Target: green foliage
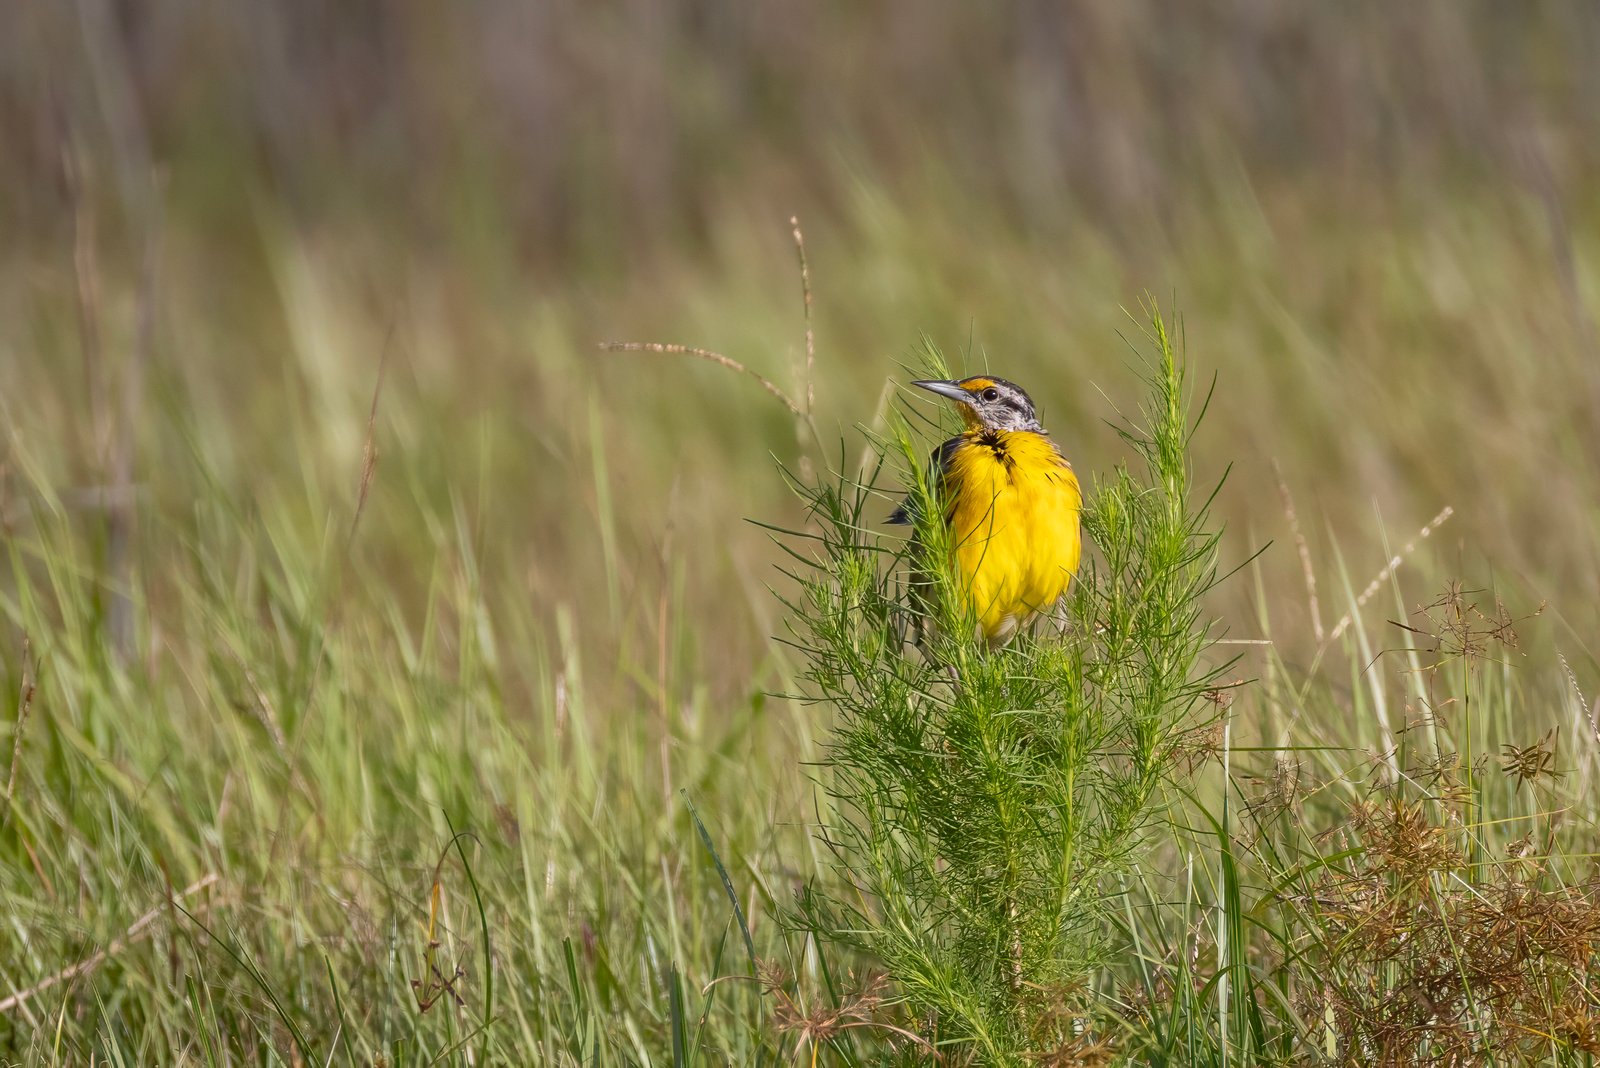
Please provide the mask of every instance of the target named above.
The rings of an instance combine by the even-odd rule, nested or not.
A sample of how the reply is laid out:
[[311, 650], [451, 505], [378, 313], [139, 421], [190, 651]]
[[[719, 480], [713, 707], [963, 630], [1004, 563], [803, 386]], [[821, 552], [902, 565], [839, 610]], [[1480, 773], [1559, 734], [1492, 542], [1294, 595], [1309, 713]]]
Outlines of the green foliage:
[[[153, 532], [176, 549], [163, 574], [165, 605], [139, 599], [140, 618], [162, 619], [163, 632], [140, 634], [141, 657], [123, 663], [111, 651], [95, 588], [95, 547], [63, 509], [46, 508], [0, 555], [0, 687], [13, 699], [0, 722], [0, 899], [10, 920], [0, 939], [0, 1062], [24, 1064], [632, 1065], [652, 1056], [705, 1065], [712, 1049], [744, 1065], [777, 1054], [755, 983], [707, 985], [744, 968], [745, 950], [780, 959], [770, 897], [752, 893], [746, 873], [804, 853], [801, 833], [774, 833], [778, 795], [748, 805], [748, 782], [777, 783], [793, 766], [792, 753], [758, 731], [755, 707], [704, 732], [655, 721], [628, 734], [595, 729], [613, 675], [583, 663], [559, 608], [549, 646], [527, 598], [486, 589], [464, 517], [418, 509], [439, 540], [426, 612], [417, 618], [368, 574], [360, 550], [347, 554], [348, 510], [307, 539], [256, 524], [245, 503], [213, 494], [197, 501], [191, 526], [167, 520]], [[647, 667], [665, 686], [691, 674], [670, 653]], [[705, 720], [705, 697], [688, 688], [672, 702], [686, 720]], [[679, 787], [717, 815], [705, 822], [680, 800]], [[736, 878], [742, 899], [737, 920], [726, 895]], [[761, 925], [741, 943], [744, 918]]]
[[[940, 508], [926, 479], [912, 477], [917, 531], [909, 543], [892, 542], [869, 531], [872, 510], [883, 506], [872, 480], [844, 476], [799, 485], [817, 527], [790, 616], [807, 696], [830, 703], [838, 718], [826, 760], [834, 817], [823, 830], [839, 879], [812, 887], [804, 902], [807, 921], [820, 935], [866, 954], [887, 969], [928, 1041], [968, 1046], [990, 1064], [1019, 1064], [1025, 1052], [1052, 1049], [1075, 1038], [1060, 1012], [1103, 947], [1104, 879], [1123, 866], [1148, 821], [1157, 789], [1174, 769], [1177, 749], [1195, 728], [1218, 668], [1207, 660], [1211, 627], [1200, 602], [1215, 578], [1216, 537], [1191, 493], [1185, 370], [1164, 322], [1152, 306], [1148, 341], [1154, 351], [1142, 426], [1122, 430], [1141, 466], [1117, 468], [1087, 495], [1083, 527], [1094, 547], [1067, 601], [1065, 614], [993, 653], [978, 639], [954, 586]], [[905, 465], [915, 473], [921, 452], [903, 429], [894, 442]]]
[[[774, 550], [739, 519], [799, 522], [769, 456], [794, 454], [795, 423], [740, 375], [643, 356], [594, 354], [600, 336], [700, 340], [789, 386], [782, 353], [798, 354], [791, 254], [765, 238], [770, 189], [713, 216], [710, 256], [640, 256], [617, 290], [583, 274], [530, 278], [487, 230], [483, 260], [416, 261], [403, 235], [297, 229], [227, 198], [228, 230], [192, 225], [177, 178], [151, 315], [141, 315], [140, 255], [103, 224], [98, 269], [60, 244], [14, 248], [5, 290], [28, 312], [0, 318], [0, 911], [0, 1060], [25, 1064], [672, 1064], [923, 1064], [929, 1052], [887, 1028], [919, 1026], [858, 956], [785, 936], [779, 925], [798, 886], [843, 887], [799, 768], [816, 765], [830, 708], [757, 697], [796, 686], [766, 583]], [[1273, 548], [1210, 604], [1245, 658], [1193, 711], [1195, 737], [1096, 727], [1123, 762], [1096, 763], [1075, 864], [1104, 863], [1103, 901], [1023, 962], [1082, 978], [1059, 993], [1059, 1017], [1083, 1035], [1056, 1062], [1095, 1064], [1109, 1042], [1129, 1064], [1525, 1063], [1579, 1065], [1600, 1052], [1599, 785], [1593, 612], [1595, 437], [1585, 409], [1550, 402], [1588, 395], [1592, 347], [1578, 298], [1498, 188], [1470, 183], [1392, 202], [1390, 179], [1333, 197], [1226, 158], [1183, 176], [1164, 224], [1130, 242], [1113, 215], [1081, 214], [1066, 237], [1017, 236], [991, 203], [866, 175], [815, 227], [818, 422], [873, 420], [888, 367], [825, 355], [893, 350], [911, 321], [944, 339], [974, 332], [1040, 400], [1082, 473], [1103, 471], [1086, 523], [1151, 530], [1161, 402], [1126, 445], [1098, 417], [1130, 399], [1104, 354], [1127, 277], [1160, 277], [1182, 292], [1224, 386], [1206, 417], [1205, 452], [1242, 460], [1212, 515]], [[1067, 635], [986, 658], [934, 626], [923, 643], [1013, 715], [976, 722], [935, 670], [915, 700], [992, 738], [1070, 742], [1014, 695], [1089, 686], [1088, 668], [1059, 651], [1087, 635], [1074, 602]], [[120, 391], [145, 322], [152, 335], [144, 408], [136, 413], [127, 569], [110, 567], [106, 445], [121, 438]], [[1158, 780], [1136, 856], [1092, 838], [1141, 747], [1184, 773]], [[904, 606], [920, 573], [886, 547], [850, 557], [849, 596], [869, 605], [884, 573]], [[1127, 679], [1168, 680], [1155, 653], [1185, 621], [1149, 611], [1123, 644]], [[1098, 528], [1081, 588], [1138, 592], [1156, 540], [1113, 567]], [[849, 521], [812, 532], [854, 547], [891, 503], [867, 498]], [[1503, 644], [1497, 597], [1524, 611], [1555, 590], [1547, 617]], [[1591, 213], [1570, 203], [1578, 281], [1595, 253]], [[861, 670], [897, 654], [874, 621], [859, 633]], [[378, 460], [364, 519], [350, 536], [367, 443]], [[985, 945], [1007, 1000], [1005, 928], [990, 924]], [[119, 659], [111, 610], [125, 594], [136, 627]], [[949, 936], [950, 908], [894, 903]], [[390, 371], [371, 430], [374, 377], [391, 332]], [[909, 478], [926, 471], [895, 437], [886, 450]], [[1448, 579], [1493, 577], [1494, 590], [1465, 597]], [[1302, 556], [1291, 544], [1290, 486], [1306, 530]], [[1017, 851], [1020, 872], [1052, 870], [1038, 849]], [[1016, 681], [1042, 644], [1061, 660]], [[892, 637], [916, 639], [916, 617], [900, 610]]]

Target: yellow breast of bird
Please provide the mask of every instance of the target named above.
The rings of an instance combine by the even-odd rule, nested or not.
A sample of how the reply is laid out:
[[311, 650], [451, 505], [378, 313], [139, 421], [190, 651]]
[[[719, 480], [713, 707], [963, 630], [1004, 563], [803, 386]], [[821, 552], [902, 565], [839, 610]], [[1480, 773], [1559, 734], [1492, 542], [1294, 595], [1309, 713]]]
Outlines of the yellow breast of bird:
[[1066, 591], [1079, 563], [1081, 490], [1073, 470], [1048, 438], [1032, 431], [969, 431], [947, 455], [944, 479], [947, 518], [952, 533], [957, 577], [979, 629], [990, 643], [1001, 644], [1034, 615], [1051, 607]]

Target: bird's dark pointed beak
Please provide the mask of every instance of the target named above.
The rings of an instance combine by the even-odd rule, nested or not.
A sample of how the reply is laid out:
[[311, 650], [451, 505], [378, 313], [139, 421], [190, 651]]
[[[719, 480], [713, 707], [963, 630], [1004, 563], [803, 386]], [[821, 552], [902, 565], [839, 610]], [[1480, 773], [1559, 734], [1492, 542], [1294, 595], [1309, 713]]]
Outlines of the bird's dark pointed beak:
[[953, 381], [937, 380], [916, 380], [909, 384], [955, 401], [966, 403], [970, 403], [972, 398], [969, 392], [964, 387]]

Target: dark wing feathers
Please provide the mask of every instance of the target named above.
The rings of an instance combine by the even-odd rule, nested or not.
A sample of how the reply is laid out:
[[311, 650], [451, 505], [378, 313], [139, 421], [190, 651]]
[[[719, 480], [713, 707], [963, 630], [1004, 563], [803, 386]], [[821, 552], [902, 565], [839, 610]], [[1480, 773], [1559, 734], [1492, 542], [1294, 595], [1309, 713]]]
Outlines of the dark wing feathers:
[[[938, 498], [943, 496], [945, 476], [954, 453], [967, 439], [959, 436], [945, 441], [934, 450], [930, 457], [929, 477], [934, 496]], [[898, 525], [915, 525], [917, 518], [917, 502], [915, 494], [909, 494], [888, 518], [887, 523]]]

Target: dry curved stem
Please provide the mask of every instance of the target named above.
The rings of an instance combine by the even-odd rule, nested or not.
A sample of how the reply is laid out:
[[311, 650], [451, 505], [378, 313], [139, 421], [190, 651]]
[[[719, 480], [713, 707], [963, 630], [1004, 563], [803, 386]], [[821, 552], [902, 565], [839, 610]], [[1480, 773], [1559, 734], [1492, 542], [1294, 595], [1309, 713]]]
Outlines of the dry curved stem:
[[184, 900], [217, 883], [221, 877], [213, 871], [205, 875], [165, 902], [149, 910], [133, 922], [120, 937], [114, 939], [102, 949], [85, 959], [53, 973], [27, 989], [16, 992], [0, 1001], [0, 1014], [16, 1008], [23, 1008], [30, 999], [59, 984], [94, 970], [107, 959], [121, 952], [138, 939], [170, 903]]
[[1307, 592], [1309, 612], [1316, 641], [1320, 644], [1324, 640], [1325, 634], [1321, 616], [1315, 572], [1313, 567], [1308, 543], [1300, 526], [1292, 495], [1278, 461], [1273, 459], [1273, 468], [1284, 510], [1296, 547]]
[[797, 216], [791, 216], [790, 222], [798, 256], [804, 308], [806, 361], [804, 379], [806, 387], [806, 414], [809, 418], [814, 409], [814, 336], [812, 324], [812, 296], [808, 264], [802, 231]]
[[797, 216], [791, 216], [789, 221], [797, 252], [803, 300], [805, 357], [803, 377], [804, 385], [804, 404], [797, 400], [770, 379], [740, 362], [719, 352], [699, 347], [659, 342], [602, 342], [599, 346], [602, 350], [614, 352], [629, 351], [691, 356], [751, 377], [767, 392], [778, 400], [807, 427], [814, 442], [820, 442], [813, 415], [815, 348], [812, 321], [812, 297], [809, 269], [803, 236]]
[[18, 703], [18, 712], [13, 732], [13, 749], [5, 792], [5, 811], [0, 816], [0, 830], [5, 827], [11, 815], [23, 746], [24, 731], [31, 709], [36, 690], [35, 674], [31, 667], [31, 641], [24, 635], [22, 647], [22, 679]]
[[1394, 554], [1356, 599], [1354, 607], [1341, 618], [1327, 635], [1327, 642], [1336, 641], [1354, 621], [1354, 613], [1364, 607], [1381, 587], [1416, 549], [1417, 543], [1427, 538], [1454, 514], [1453, 506], [1447, 505], [1421, 528], [1415, 538], [1408, 542], [1399, 553]]
[[379, 457], [379, 451], [376, 444], [376, 422], [397, 322], [391, 319], [380, 356], [374, 388], [362, 448], [362, 465], [355, 508], [346, 541], [348, 546], [353, 543], [367, 504]]
[[691, 356], [708, 361], [749, 376], [754, 379], [770, 394], [776, 398], [798, 418], [807, 418], [805, 410], [772, 381], [736, 360], [711, 350], [676, 344], [653, 342], [602, 342], [599, 347], [607, 352], [638, 351]]

